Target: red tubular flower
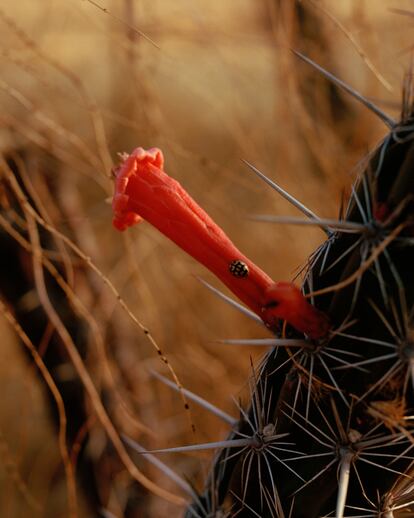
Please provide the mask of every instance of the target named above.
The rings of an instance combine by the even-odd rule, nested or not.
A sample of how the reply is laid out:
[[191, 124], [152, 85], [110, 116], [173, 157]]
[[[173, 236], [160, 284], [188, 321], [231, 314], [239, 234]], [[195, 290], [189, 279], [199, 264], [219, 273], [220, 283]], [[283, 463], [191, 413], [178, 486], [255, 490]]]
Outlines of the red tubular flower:
[[167, 175], [163, 170], [164, 159], [161, 150], [153, 148], [146, 151], [139, 147], [129, 155], [124, 155], [122, 164], [115, 171], [115, 192], [112, 205], [114, 214], [113, 224], [119, 230], [123, 230], [145, 219], [215, 275], [242, 301], [271, 327], [276, 324], [277, 319], [285, 319], [295, 328], [313, 338], [320, 338], [326, 334], [329, 328], [326, 316], [308, 303], [298, 289], [291, 283], [275, 283], [270, 277], [239, 251], [223, 231], [188, 194], [179, 183]]

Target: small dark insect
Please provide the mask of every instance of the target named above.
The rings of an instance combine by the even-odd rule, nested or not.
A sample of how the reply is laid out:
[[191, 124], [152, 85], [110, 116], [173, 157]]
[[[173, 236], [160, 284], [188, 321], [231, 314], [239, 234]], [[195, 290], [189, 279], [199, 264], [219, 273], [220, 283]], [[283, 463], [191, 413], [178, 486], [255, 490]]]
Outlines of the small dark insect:
[[238, 277], [247, 277], [249, 273], [249, 269], [247, 265], [243, 262], [239, 260], [233, 260], [229, 265], [229, 270], [233, 276]]

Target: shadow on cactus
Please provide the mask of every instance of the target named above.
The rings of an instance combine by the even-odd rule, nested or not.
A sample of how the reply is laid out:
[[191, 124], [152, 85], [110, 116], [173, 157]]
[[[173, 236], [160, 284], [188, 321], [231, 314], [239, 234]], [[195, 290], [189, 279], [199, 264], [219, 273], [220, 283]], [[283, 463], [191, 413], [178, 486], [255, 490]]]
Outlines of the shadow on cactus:
[[[374, 517], [408, 513], [414, 501], [414, 440], [412, 420], [414, 376], [414, 114], [410, 76], [406, 79], [401, 120], [396, 123], [360, 95], [303, 56], [298, 55], [341, 87], [345, 89], [381, 117], [391, 130], [376, 150], [366, 158], [346, 209], [337, 220], [322, 220], [250, 164], [251, 169], [305, 214], [307, 222], [285, 218], [284, 222], [313, 224], [324, 228], [328, 239], [310, 257], [301, 291], [291, 283], [275, 282], [239, 251], [225, 234], [179, 185], [164, 173], [162, 153], [154, 149], [146, 152], [141, 148], [123, 157], [123, 163], [115, 170], [114, 223], [121, 231], [144, 218], [208, 268], [249, 308], [241, 310], [256, 320], [260, 319], [275, 334], [275, 338], [240, 341], [251, 345], [272, 346], [260, 366], [253, 370], [250, 385], [251, 402], [247, 409], [239, 406], [240, 419], [236, 421], [189, 391], [187, 397], [222, 417], [233, 428], [227, 440], [155, 451], [179, 452], [212, 449], [217, 451], [204, 491], [200, 494], [145, 449], [129, 440], [129, 444], [170, 475], [192, 500], [186, 512], [186, 518], [241, 516], [252, 517]], [[256, 218], [270, 222], [280, 222], [281, 217], [264, 216]]]

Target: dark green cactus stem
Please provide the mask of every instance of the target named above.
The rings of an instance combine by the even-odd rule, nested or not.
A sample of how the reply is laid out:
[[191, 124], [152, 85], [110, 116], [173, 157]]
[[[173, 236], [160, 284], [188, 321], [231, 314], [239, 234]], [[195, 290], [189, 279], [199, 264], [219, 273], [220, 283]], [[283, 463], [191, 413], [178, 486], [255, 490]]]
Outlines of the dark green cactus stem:
[[325, 340], [311, 341], [288, 327], [285, 338], [304, 340], [301, 347], [278, 346], [270, 351], [252, 377], [250, 408], [241, 415], [228, 440], [248, 439], [243, 447], [222, 449], [217, 453], [204, 492], [187, 508], [186, 517], [242, 516], [312, 518], [321, 517], [394, 516], [393, 511], [409, 512], [409, 502], [414, 499], [414, 428], [412, 424], [414, 372], [414, 112], [406, 91], [401, 122], [393, 126], [378, 148], [367, 159], [353, 191], [343, 221], [359, 223], [353, 231], [333, 230], [328, 232], [328, 238], [310, 258], [303, 289], [315, 306], [328, 314], [333, 325], [331, 333]]

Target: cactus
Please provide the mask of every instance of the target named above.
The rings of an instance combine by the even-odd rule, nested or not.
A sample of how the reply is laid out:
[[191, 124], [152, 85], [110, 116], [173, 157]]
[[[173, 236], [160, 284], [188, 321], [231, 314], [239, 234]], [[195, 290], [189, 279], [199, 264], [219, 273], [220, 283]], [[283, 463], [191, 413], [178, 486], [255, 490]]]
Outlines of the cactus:
[[186, 516], [287, 516], [309, 518], [324, 516], [390, 516], [396, 511], [408, 512], [413, 500], [413, 453], [414, 439], [411, 412], [413, 405], [414, 367], [413, 312], [414, 262], [414, 220], [413, 216], [414, 176], [414, 115], [409, 80], [405, 89], [401, 120], [390, 127], [390, 132], [365, 161], [344, 215], [340, 214], [338, 223], [326, 224], [327, 239], [310, 258], [302, 290], [317, 308], [329, 315], [333, 326], [328, 336], [318, 340], [311, 339], [288, 326], [280, 336], [285, 340], [270, 350], [252, 376], [250, 408], [240, 410], [240, 419], [216, 456], [205, 490], [188, 508]]

